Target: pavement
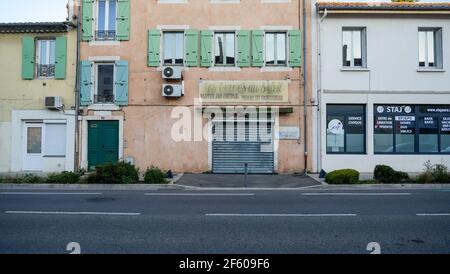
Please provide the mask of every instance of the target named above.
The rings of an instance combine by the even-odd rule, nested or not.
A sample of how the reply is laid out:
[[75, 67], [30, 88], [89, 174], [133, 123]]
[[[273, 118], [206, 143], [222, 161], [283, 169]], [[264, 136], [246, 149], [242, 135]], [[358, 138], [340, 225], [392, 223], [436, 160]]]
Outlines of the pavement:
[[252, 174], [246, 176], [242, 174], [184, 174], [181, 178], [177, 180], [176, 185], [191, 187], [214, 188], [272, 188], [276, 189], [279, 188], [296, 188], [320, 185], [320, 183], [311, 177], [304, 175], [256, 175]]
[[71, 242], [79, 243], [82, 253], [159, 253], [230, 254], [267, 253], [271, 254], [298, 253], [345, 253], [368, 254], [368, 244], [374, 242], [380, 246], [382, 253], [450, 253], [450, 187], [414, 189], [340, 187], [299, 188], [295, 190], [264, 190], [252, 189], [242, 190], [172, 189], [148, 190], [80, 189], [30, 188], [23, 186], [16, 188], [0, 186], [0, 253], [69, 253], [65, 247]]

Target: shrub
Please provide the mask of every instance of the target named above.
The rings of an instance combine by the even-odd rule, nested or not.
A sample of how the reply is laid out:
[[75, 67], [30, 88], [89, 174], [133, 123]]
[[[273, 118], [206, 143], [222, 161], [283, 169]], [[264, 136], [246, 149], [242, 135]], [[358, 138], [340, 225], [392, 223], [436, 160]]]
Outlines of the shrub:
[[45, 178], [32, 174], [24, 174], [26, 175], [19, 176], [13, 179], [15, 181], [12, 183], [25, 184], [40, 184], [45, 182]]
[[410, 180], [409, 179], [409, 175], [405, 172], [397, 171], [392, 168], [392, 167], [385, 165], [377, 165], [374, 170], [374, 179], [381, 183], [398, 183], [406, 181]]
[[429, 160], [424, 163], [425, 168], [424, 172], [419, 175], [416, 179], [417, 182], [422, 183], [450, 183], [450, 176], [448, 172], [448, 167], [443, 164], [435, 164], [433, 165]]
[[167, 182], [166, 177], [167, 179], [167, 174], [159, 168], [154, 166], [153, 166], [149, 168], [148, 167], [144, 175], [144, 182], [147, 184], [166, 184]]
[[77, 173], [65, 171], [64, 171], [60, 173], [54, 173], [49, 175], [46, 180], [46, 183], [51, 184], [75, 184], [79, 183], [82, 173]]
[[359, 172], [353, 169], [342, 169], [340, 170], [336, 170], [331, 172], [326, 175], [325, 180], [327, 183], [334, 184], [357, 184], [359, 181]]
[[139, 180], [139, 170], [135, 166], [128, 163], [122, 162], [118, 162], [116, 163], [110, 163], [102, 165], [96, 166], [95, 171], [86, 178], [86, 182], [90, 184], [128, 184], [137, 183]]

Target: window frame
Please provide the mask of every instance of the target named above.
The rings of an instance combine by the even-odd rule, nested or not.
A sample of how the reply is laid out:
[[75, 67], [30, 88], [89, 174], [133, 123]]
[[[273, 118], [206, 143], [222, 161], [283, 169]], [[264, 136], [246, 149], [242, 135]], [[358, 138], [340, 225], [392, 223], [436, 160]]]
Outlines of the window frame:
[[[358, 155], [366, 155], [367, 153], [367, 138], [368, 134], [367, 113], [367, 105], [365, 104], [338, 104], [334, 103], [332, 104], [326, 104], [325, 109], [326, 107], [325, 124], [325, 153], [331, 155], [335, 154]], [[338, 152], [328, 151], [327, 140], [328, 142], [328, 136], [327, 132], [328, 126], [328, 118], [329, 116], [328, 111], [328, 106], [358, 106], [362, 107], [363, 111], [362, 113], [364, 126], [363, 148], [364, 148], [362, 152], [348, 152], [347, 149], [347, 133], [344, 133], [344, 151], [342, 152]], [[344, 123], [347, 123], [349, 114], [345, 113], [341, 115], [345, 117], [345, 119]]]
[[[56, 37], [40, 37], [35, 40], [35, 75], [36, 80], [37, 79], [55, 79], [56, 71]], [[54, 51], [53, 53], [54, 57], [54, 61], [53, 65], [54, 67], [52, 76], [41, 76], [40, 74], [39, 65], [41, 65], [41, 54], [40, 56], [42, 43], [44, 41], [48, 42], [53, 41], [54, 43]], [[47, 58], [48, 64], [51, 65], [50, 60], [51, 52], [51, 48], [49, 44], [48, 43], [47, 50]]]
[[[341, 30], [341, 44], [340, 48], [341, 60], [341, 67], [345, 69], [359, 69], [363, 68], [363, 69], [367, 68], [367, 27], [363, 26], [356, 26], [350, 27], [344, 26]], [[360, 32], [361, 40], [361, 66], [355, 66], [354, 63], [354, 54], [353, 47], [354, 49], [353, 32], [358, 31]], [[343, 51], [344, 41], [344, 32], [345, 32], [347, 31], [351, 32], [351, 48], [350, 53], [351, 51], [350, 65], [348, 66], [344, 65], [344, 55]]]
[[[237, 50], [237, 46], [236, 31], [213, 31], [213, 44], [212, 53], [213, 63], [213, 67], [236, 67], [237, 63], [237, 53], [236, 55]], [[224, 46], [225, 44], [224, 51], [225, 55], [224, 56], [224, 63], [220, 64], [221, 63], [216, 63], [216, 35], [219, 34], [223, 34], [224, 36]], [[226, 34], [233, 34], [234, 44], [233, 43], [234, 51], [234, 63], [232, 64], [227, 64], [226, 61], [226, 55], [227, 49], [226, 44]]]
[[[288, 67], [289, 57], [288, 58], [289, 52], [289, 50], [288, 46], [289, 42], [288, 31], [284, 30], [277, 30], [273, 31], [265, 31], [264, 34], [264, 66], [269, 67]], [[268, 64], [267, 61], [267, 34], [274, 34], [274, 64]], [[285, 48], [284, 46], [285, 55], [284, 64], [278, 64], [278, 49], [277, 45], [278, 37], [279, 34], [283, 34], [285, 39]]]
[[[115, 105], [116, 87], [115, 83], [116, 79], [116, 68], [115, 61], [97, 61], [92, 64], [94, 68], [92, 72], [93, 82], [91, 93], [91, 100], [93, 103], [93, 105]], [[106, 102], [102, 103], [95, 100], [95, 96], [99, 95], [98, 94], [98, 78], [99, 74], [98, 69], [99, 65], [112, 65], [113, 67], [113, 80], [112, 78], [113, 86], [113, 97], [114, 95], [112, 102]]]
[[[443, 33], [442, 27], [419, 27], [417, 32], [418, 50], [418, 69], [443, 69]], [[434, 65], [432, 66], [429, 65], [428, 50], [428, 32], [433, 32], [434, 59]], [[425, 58], [424, 66], [420, 66], [420, 48], [421, 50], [420, 41], [420, 36], [421, 32], [425, 33], [425, 42], [424, 47], [425, 54], [424, 58]]]
[[[185, 54], [186, 47], [185, 30], [161, 30], [161, 48], [160, 46], [162, 52], [161, 57], [161, 62], [162, 66], [185, 66], [186, 57]], [[183, 39], [182, 46], [182, 60], [183, 60], [181, 64], [176, 64], [176, 53], [177, 51], [176, 42], [172, 50], [173, 57], [172, 60], [172, 63], [170, 64], [165, 63], [166, 58], [165, 57], [165, 47], [166, 49], [165, 40], [165, 35], [168, 34], [178, 34], [176, 33], [182, 34]]]
[[[95, 9], [94, 11], [95, 19], [94, 40], [97, 41], [116, 41], [117, 39], [117, 7], [118, 5], [117, 0], [103, 0], [101, 1], [105, 1], [105, 21], [104, 19], [105, 29], [103, 30], [99, 30], [99, 21], [100, 23], [99, 17], [100, 7], [99, 9], [100, 0], [95, 0], [95, 6], [94, 4]], [[115, 23], [114, 36], [108, 39], [99, 39], [98, 36], [98, 32], [100, 31], [109, 32], [109, 13], [110, 1], [115, 1], [116, 3], [116, 16]], [[108, 32], [108, 36], [109, 38], [109, 34]]]
[[[375, 111], [377, 106], [409, 106], [414, 108], [415, 121], [414, 130], [414, 152], [396, 152], [395, 150], [397, 143], [396, 139], [395, 124], [395, 113], [390, 114], [393, 118], [393, 130], [392, 134], [393, 146], [394, 152], [379, 152], [375, 151], [375, 133], [373, 130], [373, 145], [374, 143], [373, 151], [374, 155], [450, 155], [450, 151], [448, 152], [441, 152], [441, 137], [442, 133], [441, 128], [441, 122], [446, 113], [429, 113], [429, 114], [420, 112], [420, 107], [434, 106], [439, 107], [443, 107], [448, 106], [450, 109], [450, 105], [428, 104], [373, 104], [373, 110], [374, 108], [373, 116], [374, 120], [372, 126], [373, 128], [376, 120], [376, 113]], [[431, 116], [436, 118], [438, 130], [437, 134], [438, 136], [438, 141], [437, 145], [438, 149], [438, 152], [420, 152], [420, 119], [424, 117], [429, 117]], [[450, 111], [446, 116], [450, 117]], [[384, 114], [385, 116], [388, 114]]]

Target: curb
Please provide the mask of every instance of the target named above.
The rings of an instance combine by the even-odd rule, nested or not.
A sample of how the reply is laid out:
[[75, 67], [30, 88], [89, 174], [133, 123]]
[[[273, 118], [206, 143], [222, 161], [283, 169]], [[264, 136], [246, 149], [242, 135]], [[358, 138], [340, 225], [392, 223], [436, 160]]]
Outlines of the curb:
[[0, 184], [0, 189], [6, 190], [9, 189], [37, 189], [35, 190], [43, 189], [66, 190], [185, 190], [187, 187], [174, 184], [156, 184], [152, 185], [144, 184], [130, 184], [128, 185], [122, 184], [69, 184], [9, 184]]

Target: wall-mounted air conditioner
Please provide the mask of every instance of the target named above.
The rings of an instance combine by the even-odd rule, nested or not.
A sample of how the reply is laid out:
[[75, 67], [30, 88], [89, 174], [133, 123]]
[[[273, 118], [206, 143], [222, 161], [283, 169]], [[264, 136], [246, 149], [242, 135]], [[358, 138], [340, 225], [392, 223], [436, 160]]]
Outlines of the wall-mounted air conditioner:
[[172, 98], [180, 97], [184, 95], [184, 82], [181, 83], [183, 84], [164, 84], [162, 87], [162, 96]]
[[63, 108], [63, 104], [62, 99], [60, 96], [47, 96], [49, 97], [45, 97], [45, 107], [49, 109], [59, 109]]
[[172, 66], [162, 67], [162, 75], [163, 79], [167, 79], [176, 80], [182, 79], [182, 67]]

